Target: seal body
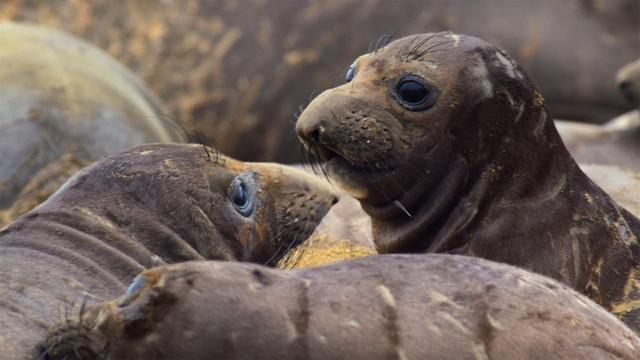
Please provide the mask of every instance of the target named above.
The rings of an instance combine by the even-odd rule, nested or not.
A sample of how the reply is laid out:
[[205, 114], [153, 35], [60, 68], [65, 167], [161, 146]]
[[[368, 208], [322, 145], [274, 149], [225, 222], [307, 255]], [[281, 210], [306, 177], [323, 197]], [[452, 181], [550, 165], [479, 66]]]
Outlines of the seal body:
[[101, 50], [69, 35], [53, 30], [35, 26], [4, 23], [0, 25], [0, 78], [3, 85], [0, 89], [0, 151], [3, 155], [0, 161], [0, 225], [5, 224], [43, 201], [70, 176], [81, 168], [107, 155], [135, 145], [150, 143], [183, 141], [178, 127], [166, 118], [166, 112], [152, 93], [130, 72]]
[[568, 121], [556, 121], [557, 128], [567, 148], [578, 163], [619, 166], [635, 171], [640, 171], [640, 114], [637, 110], [622, 115], [602, 125], [587, 124]]
[[448, 252], [482, 257], [519, 266], [551, 277], [573, 287], [623, 318], [634, 328], [640, 329], [637, 316], [640, 285], [637, 273], [640, 256], [637, 237], [640, 232], [639, 220], [619, 206], [581, 171], [564, 146], [544, 105], [544, 99], [522, 69], [502, 51], [477, 38], [448, 33], [433, 33], [406, 37], [356, 59], [347, 76], [348, 83], [324, 92], [314, 99], [298, 120], [296, 127], [298, 134], [308, 147], [326, 161], [328, 174], [361, 202], [364, 210], [372, 217], [374, 242], [380, 252]]
[[407, 34], [447, 29], [479, 36], [506, 49], [539, 83], [552, 113], [558, 118], [603, 122], [631, 108], [617, 92], [612, 81], [618, 68], [638, 57], [640, 39], [637, 35], [640, 6], [636, 0], [564, 0], [509, 1], [497, 0], [463, 1], [403, 1], [402, 5], [382, 0], [279, 0], [275, 2], [211, 0], [189, 0], [187, 5], [177, 1], [158, 6], [152, 1], [123, 3], [106, 0], [95, 0], [88, 2], [6, 1], [0, 4], [0, 19], [37, 23], [62, 29], [100, 46], [139, 75], [167, 104], [172, 113], [184, 123], [204, 130], [208, 136], [217, 140], [223, 152], [244, 160], [298, 162], [295, 137], [289, 129], [293, 114], [320, 90], [333, 86], [342, 78], [344, 70], [363, 49], [385, 43], [384, 34]]
[[0, 288], [3, 292], [0, 307], [0, 345], [4, 357], [14, 359], [32, 357], [36, 342], [44, 336], [47, 326], [60, 320], [62, 312], [77, 312], [81, 304], [111, 298], [122, 292], [133, 277], [143, 269], [162, 264], [207, 259], [249, 261], [273, 266], [309, 235], [336, 199], [324, 183], [300, 170], [273, 164], [249, 164], [215, 155], [212, 150], [199, 145], [164, 145], [156, 144], [136, 147], [109, 157], [78, 173], [44, 203], [0, 231]]
[[[593, 164], [622, 166], [635, 171], [640, 170], [640, 110], [635, 110], [618, 117], [601, 126], [559, 121], [557, 124], [559, 131], [569, 150], [578, 162]], [[633, 106], [640, 109], [640, 58], [626, 65], [619, 70], [616, 76], [616, 82], [620, 90]]]
[[41, 348], [47, 359], [62, 359], [76, 349], [88, 358], [167, 359], [255, 358], [308, 359], [367, 359], [388, 358], [411, 359], [573, 359], [583, 357], [591, 359], [636, 359], [640, 349], [640, 339], [617, 319], [599, 306], [566, 286], [545, 277], [506, 265], [475, 258], [450, 255], [382, 255], [316, 268], [286, 272], [249, 264], [212, 262], [191, 262], [152, 269], [141, 274], [133, 284], [134, 290], [114, 301], [97, 305], [89, 309], [80, 320], [60, 324], [49, 333]]

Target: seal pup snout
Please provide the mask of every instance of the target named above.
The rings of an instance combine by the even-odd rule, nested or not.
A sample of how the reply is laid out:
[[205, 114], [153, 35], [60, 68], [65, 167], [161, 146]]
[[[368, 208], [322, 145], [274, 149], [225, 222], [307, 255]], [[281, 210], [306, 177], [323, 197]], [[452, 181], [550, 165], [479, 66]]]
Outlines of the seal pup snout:
[[377, 105], [378, 91], [363, 80], [355, 86], [362, 91], [363, 96], [355, 96], [347, 83], [345, 88], [339, 88], [326, 91], [312, 101], [299, 118], [296, 125], [296, 132], [307, 150], [315, 155], [322, 161], [328, 175], [351, 195], [359, 199], [366, 198], [377, 192], [370, 192], [371, 187], [381, 186], [387, 197], [396, 197], [397, 190], [394, 180], [392, 185], [385, 177], [401, 165], [404, 157], [404, 151], [408, 145], [400, 135], [402, 127], [384, 107]]
[[303, 170], [281, 164], [263, 163], [247, 163], [245, 166], [256, 171], [263, 186], [261, 193], [262, 201], [269, 203], [257, 216], [258, 222], [257, 233], [262, 234], [260, 247], [256, 249], [253, 257], [263, 263], [269, 265], [274, 265], [305, 240], [313, 231], [330, 209], [338, 200], [337, 194], [326, 182]]
[[619, 88], [627, 99], [635, 106], [640, 106], [640, 59], [637, 60], [626, 65], [619, 70], [616, 76], [616, 81]]

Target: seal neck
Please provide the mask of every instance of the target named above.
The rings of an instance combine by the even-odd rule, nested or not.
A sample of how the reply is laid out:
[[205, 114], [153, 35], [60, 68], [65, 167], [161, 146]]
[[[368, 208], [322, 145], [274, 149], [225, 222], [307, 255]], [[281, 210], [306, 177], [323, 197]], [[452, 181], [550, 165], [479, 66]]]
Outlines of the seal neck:
[[422, 197], [415, 197], [417, 205], [409, 208], [411, 218], [399, 207], [392, 215], [383, 218], [372, 215], [374, 241], [381, 253], [430, 252], [457, 253], [481, 257], [522, 267], [551, 277], [565, 283], [586, 294], [609, 309], [628, 298], [624, 291], [628, 278], [619, 274], [631, 275], [637, 266], [640, 249], [630, 221], [638, 221], [622, 210], [596, 185], [581, 171], [564, 146], [551, 119], [537, 131], [538, 140], [531, 140], [527, 145], [506, 143], [481, 162], [475, 162], [459, 154], [451, 159], [447, 171], [428, 187], [422, 188]]

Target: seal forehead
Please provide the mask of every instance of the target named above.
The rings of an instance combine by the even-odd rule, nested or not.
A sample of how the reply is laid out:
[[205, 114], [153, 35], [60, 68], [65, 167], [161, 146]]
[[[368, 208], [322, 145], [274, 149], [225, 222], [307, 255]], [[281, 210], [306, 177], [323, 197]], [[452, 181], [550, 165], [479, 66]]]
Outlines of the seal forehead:
[[470, 58], [470, 54], [475, 53], [474, 49], [488, 44], [478, 39], [462, 35], [447, 33], [430, 33], [408, 36], [394, 41], [380, 49], [358, 58], [354, 63], [362, 76], [366, 68], [368, 72], [374, 69], [374, 76], [378, 76], [381, 81], [389, 77], [397, 76], [399, 72], [416, 72], [430, 78], [441, 78], [443, 74], [453, 74], [467, 66], [469, 61], [473, 62], [472, 66], [476, 66], [476, 77], [481, 77], [481, 74], [488, 73], [487, 67], [475, 58]]

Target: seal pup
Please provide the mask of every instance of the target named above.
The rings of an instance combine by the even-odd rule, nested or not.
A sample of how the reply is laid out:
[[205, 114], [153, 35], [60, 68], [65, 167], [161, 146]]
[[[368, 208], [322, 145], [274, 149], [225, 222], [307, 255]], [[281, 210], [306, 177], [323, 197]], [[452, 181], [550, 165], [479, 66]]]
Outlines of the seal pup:
[[160, 267], [145, 271], [134, 280], [126, 293], [117, 300], [90, 307], [81, 319], [59, 324], [50, 331], [40, 347], [46, 360], [110, 358], [115, 359], [378, 359], [382, 358], [403, 359], [636, 359], [640, 349], [640, 338], [608, 312], [567, 286], [537, 274], [483, 259], [452, 255], [384, 255], [349, 261], [322, 267], [287, 272], [246, 263], [190, 262]]
[[312, 232], [336, 199], [325, 183], [301, 170], [275, 164], [244, 163], [216, 155], [212, 150], [200, 145], [152, 144], [132, 148], [109, 157], [79, 172], [45, 202], [0, 231], [0, 346], [3, 358], [17, 359], [31, 357], [37, 341], [41, 340], [48, 326], [61, 318], [61, 311], [71, 311], [71, 305], [112, 298], [123, 292], [132, 278], [142, 270], [158, 265], [193, 260], [237, 260], [273, 265]]
[[347, 72], [345, 84], [325, 91], [313, 100], [299, 118], [295, 130], [307, 147], [325, 161], [328, 175], [360, 201], [364, 210], [372, 217], [373, 235], [378, 251], [384, 253], [454, 253], [481, 257], [518, 266], [546, 275], [571, 286], [622, 318], [634, 329], [640, 330], [640, 281], [638, 274], [640, 221], [617, 204], [582, 172], [565, 148], [545, 107], [543, 97], [522, 69], [502, 51], [478, 38], [450, 33], [432, 33], [406, 37], [356, 59]]
[[[600, 122], [631, 109], [615, 92], [615, 84], [610, 81], [618, 68], [639, 56], [638, 16], [640, 4], [637, 0], [563, 0], [508, 1], [502, 0], [455, 1], [403, 1], [401, 6], [392, 1], [370, 0], [323, 0], [239, 1], [225, 7], [212, 0], [190, 0], [186, 9], [182, 1], [165, 1], [162, 6], [150, 6], [144, 1], [91, 0], [80, 4], [72, 1], [0, 1], [0, 19], [44, 24], [68, 31], [103, 48], [143, 78], [185, 125], [205, 129], [209, 137], [218, 138], [221, 151], [234, 157], [254, 161], [298, 162], [297, 153], [291, 149], [297, 141], [290, 127], [291, 114], [302, 104], [308, 104], [310, 94], [335, 85], [341, 74], [336, 71], [365, 49], [386, 43], [390, 33], [405, 34], [450, 29], [456, 32], [474, 34], [506, 49], [536, 80], [545, 95], [547, 106], [556, 117], [581, 121]], [[563, 24], [562, 31], [558, 31], [557, 24]]]

